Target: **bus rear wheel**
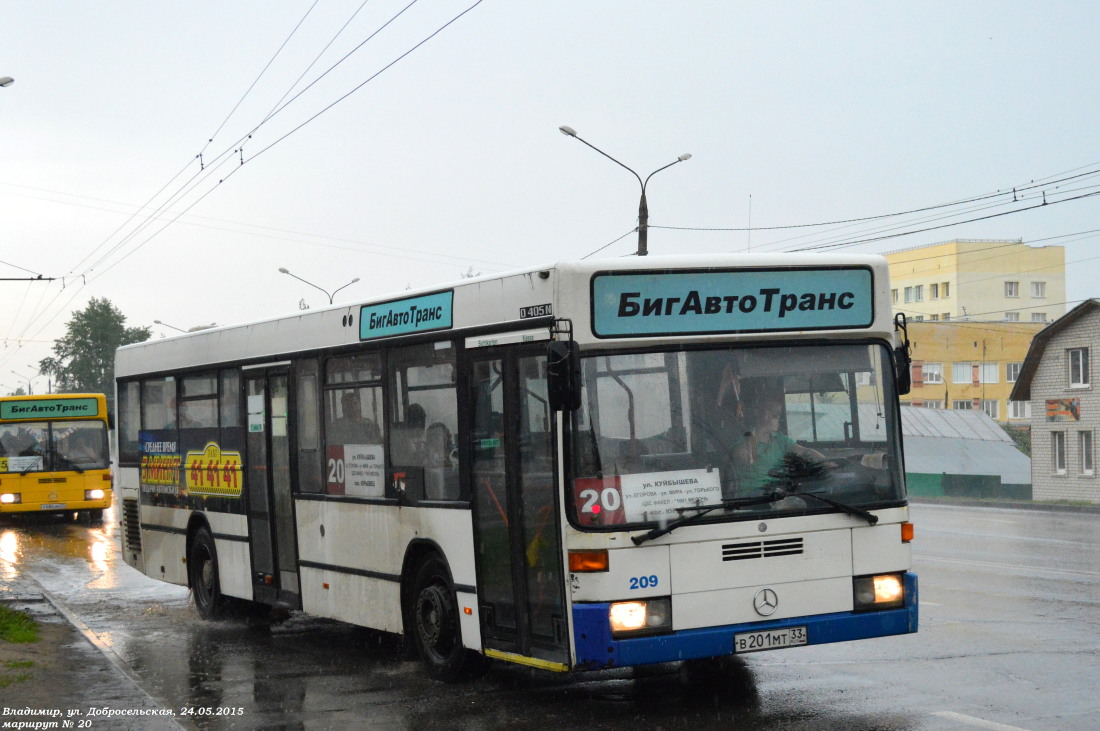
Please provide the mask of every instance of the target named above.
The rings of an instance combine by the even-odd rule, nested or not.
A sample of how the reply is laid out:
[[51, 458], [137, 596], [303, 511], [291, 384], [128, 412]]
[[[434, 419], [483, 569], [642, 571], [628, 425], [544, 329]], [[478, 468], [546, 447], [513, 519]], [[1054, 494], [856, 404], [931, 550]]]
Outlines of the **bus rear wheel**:
[[463, 647], [459, 622], [458, 606], [445, 562], [437, 556], [432, 556], [420, 565], [415, 577], [410, 616], [412, 624], [411, 631], [418, 651], [431, 677], [446, 682], [454, 682], [475, 677], [485, 671], [486, 661], [482, 654], [467, 650]]
[[211, 620], [224, 618], [228, 612], [229, 600], [221, 594], [217, 556], [214, 540], [208, 529], [203, 527], [196, 532], [191, 541], [188, 553], [189, 581], [197, 610], [203, 619]]

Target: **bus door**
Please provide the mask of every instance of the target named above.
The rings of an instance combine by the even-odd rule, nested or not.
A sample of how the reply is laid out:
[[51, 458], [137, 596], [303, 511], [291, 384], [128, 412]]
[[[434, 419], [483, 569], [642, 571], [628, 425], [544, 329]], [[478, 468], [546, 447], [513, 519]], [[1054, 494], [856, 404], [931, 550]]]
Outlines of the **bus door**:
[[301, 608], [296, 540], [291, 487], [288, 387], [288, 368], [269, 366], [245, 371], [247, 402], [247, 474], [246, 483], [254, 600], [294, 609]]
[[556, 498], [555, 455], [552, 437], [554, 418], [547, 401], [546, 358], [545, 343], [471, 350], [472, 473], [476, 518], [476, 545], [480, 612], [483, 644], [488, 656], [495, 651], [523, 657], [527, 663], [561, 669], [568, 660], [568, 648], [558, 502]]

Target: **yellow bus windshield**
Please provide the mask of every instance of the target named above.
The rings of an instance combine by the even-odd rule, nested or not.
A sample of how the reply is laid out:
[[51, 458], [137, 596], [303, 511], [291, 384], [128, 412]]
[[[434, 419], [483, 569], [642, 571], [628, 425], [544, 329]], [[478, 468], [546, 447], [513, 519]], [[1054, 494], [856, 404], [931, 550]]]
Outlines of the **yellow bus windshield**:
[[105, 469], [109, 466], [107, 430], [105, 422], [92, 420], [55, 420], [51, 421], [32, 421], [0, 424], [0, 472], [26, 474], [34, 472], [82, 472], [86, 470]]

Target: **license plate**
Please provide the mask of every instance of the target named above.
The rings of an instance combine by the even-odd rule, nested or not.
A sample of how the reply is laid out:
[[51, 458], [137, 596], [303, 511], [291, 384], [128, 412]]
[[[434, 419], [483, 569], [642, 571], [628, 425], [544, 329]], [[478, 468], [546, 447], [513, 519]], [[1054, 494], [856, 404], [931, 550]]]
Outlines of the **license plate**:
[[41, 510], [50, 510], [65, 509], [67, 504], [61, 503], [52, 503], [50, 504], [42, 504], [40, 507]]
[[808, 640], [805, 625], [780, 629], [736, 634], [733, 642], [734, 652], [743, 653], [806, 645]]

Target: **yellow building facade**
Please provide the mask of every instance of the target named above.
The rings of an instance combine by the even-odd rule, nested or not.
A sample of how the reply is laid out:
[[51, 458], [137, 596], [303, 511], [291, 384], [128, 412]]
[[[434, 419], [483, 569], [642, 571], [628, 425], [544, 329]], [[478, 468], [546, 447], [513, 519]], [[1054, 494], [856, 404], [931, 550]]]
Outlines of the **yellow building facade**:
[[1065, 264], [1064, 246], [1031, 247], [1020, 240], [965, 240], [961, 239], [893, 252], [886, 255], [890, 268], [893, 307], [895, 312], [903, 312], [910, 321], [946, 321], [964, 320], [1044, 323], [1054, 320], [1066, 313]]
[[933, 408], [982, 410], [995, 420], [1026, 425], [1030, 416], [1029, 402], [1010, 402], [1009, 397], [1033, 337], [1046, 325], [1040, 322], [1000, 322], [930, 321], [909, 321], [908, 333], [912, 354], [912, 387], [909, 394], [901, 397], [903, 404]]

